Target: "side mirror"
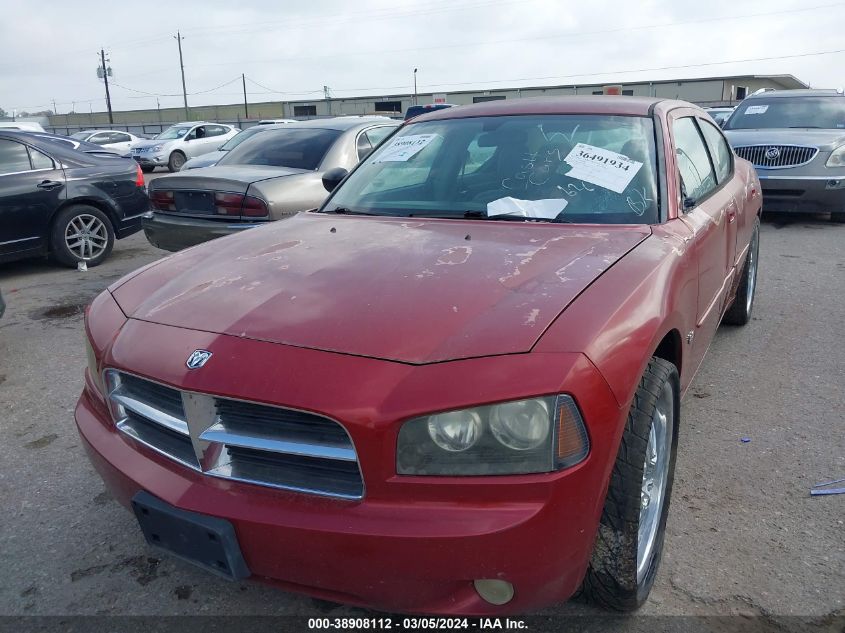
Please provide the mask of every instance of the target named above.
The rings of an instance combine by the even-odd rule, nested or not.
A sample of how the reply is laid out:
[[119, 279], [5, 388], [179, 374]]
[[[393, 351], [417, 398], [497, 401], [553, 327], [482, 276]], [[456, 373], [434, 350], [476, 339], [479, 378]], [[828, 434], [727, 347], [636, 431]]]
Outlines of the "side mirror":
[[349, 173], [347, 169], [341, 167], [337, 167], [328, 170], [323, 174], [322, 179], [323, 186], [328, 192], [332, 192]]
[[685, 197], [683, 200], [683, 207], [685, 211], [691, 209], [695, 207], [697, 202], [694, 198], [690, 197]]

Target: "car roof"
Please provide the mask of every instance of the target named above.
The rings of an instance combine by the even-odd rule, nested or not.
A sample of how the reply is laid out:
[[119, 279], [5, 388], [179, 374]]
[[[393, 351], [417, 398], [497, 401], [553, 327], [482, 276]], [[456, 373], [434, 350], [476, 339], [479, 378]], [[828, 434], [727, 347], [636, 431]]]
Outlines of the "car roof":
[[793, 90], [774, 90], [762, 92], [747, 96], [746, 100], [750, 99], [767, 98], [784, 98], [802, 96], [835, 96], [844, 97], [843, 93], [834, 89], [795, 89]]
[[394, 124], [398, 126], [401, 122], [400, 121], [378, 116], [346, 116], [342, 117], [337, 117], [317, 119], [313, 119], [278, 125], [279, 128], [291, 129], [298, 128], [311, 128], [344, 131], [350, 130], [360, 126], [371, 125], [380, 123], [385, 124]]
[[596, 114], [648, 116], [655, 104], [666, 100], [658, 98], [621, 96], [586, 96], [575, 96], [535, 97], [508, 100], [500, 100], [440, 109], [420, 115], [409, 121], [408, 124], [427, 121], [487, 116], [562, 114]]
[[88, 129], [86, 130], [81, 130], [75, 133], [87, 133], [91, 134], [95, 133], [114, 132], [118, 132], [128, 134], [132, 134], [124, 130], [102, 129]]
[[[82, 141], [77, 141], [46, 132], [11, 130], [0, 128], [0, 137], [13, 138], [26, 143], [64, 161], [72, 161], [78, 164], [84, 164], [92, 159], [96, 159], [100, 161], [121, 158], [118, 154], [105, 151], [101, 147]], [[76, 142], [78, 148], [94, 148], [95, 153], [69, 147], [67, 141]]]

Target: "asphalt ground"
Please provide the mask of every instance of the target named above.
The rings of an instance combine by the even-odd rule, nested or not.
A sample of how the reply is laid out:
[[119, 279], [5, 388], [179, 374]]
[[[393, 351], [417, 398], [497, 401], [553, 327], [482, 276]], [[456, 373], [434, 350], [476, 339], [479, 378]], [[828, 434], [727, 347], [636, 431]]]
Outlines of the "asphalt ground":
[[[759, 285], [753, 320], [746, 328], [722, 326], [683, 404], [677, 469], [663, 561], [652, 596], [636, 617], [612, 620], [612, 630], [657, 630], [655, 616], [674, 616], [668, 622], [694, 622], [676, 616], [733, 616], [717, 622], [743, 625], [739, 630], [790, 630], [801, 626], [841, 632], [845, 615], [845, 495], [810, 497], [810, 488], [817, 482], [845, 477], [845, 241], [845, 225], [833, 225], [822, 217], [778, 217], [763, 223], [761, 238]], [[164, 255], [138, 234], [117, 243], [110, 260], [87, 272], [65, 269], [40, 259], [0, 265], [0, 287], [9, 307], [0, 322], [0, 571], [0, 615], [298, 615], [336, 618], [368, 612], [289, 594], [254, 582], [231, 583], [206, 573], [147, 546], [131, 514], [113, 500], [84, 455], [72, 419], [86, 364], [82, 325], [83, 307], [113, 280]], [[598, 616], [601, 612], [574, 602], [542, 611], [549, 623], [559, 616]]]

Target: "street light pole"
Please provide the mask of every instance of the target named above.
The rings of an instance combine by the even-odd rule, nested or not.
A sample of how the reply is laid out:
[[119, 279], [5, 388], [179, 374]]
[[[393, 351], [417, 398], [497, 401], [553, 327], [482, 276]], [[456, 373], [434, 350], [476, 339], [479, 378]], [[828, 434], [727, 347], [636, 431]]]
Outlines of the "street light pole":
[[106, 65], [104, 49], [101, 49], [101, 55], [102, 72], [104, 81], [107, 105], [110, 125], [114, 123], [108, 81], [108, 72], [109, 70]]
[[177, 31], [177, 35], [173, 38], [177, 39], [181, 74], [183, 90], [184, 108], [186, 121], [190, 119], [188, 108], [184, 68], [181, 44], [182, 39], [184, 39], [181, 35], [179, 31]]
[[414, 68], [413, 74], [414, 80], [414, 105], [418, 105], [417, 92], [417, 76], [418, 68]]
[[245, 119], [249, 119], [248, 108], [247, 94], [245, 82], [245, 75], [246, 74], [242, 73], [242, 81], [244, 101]]

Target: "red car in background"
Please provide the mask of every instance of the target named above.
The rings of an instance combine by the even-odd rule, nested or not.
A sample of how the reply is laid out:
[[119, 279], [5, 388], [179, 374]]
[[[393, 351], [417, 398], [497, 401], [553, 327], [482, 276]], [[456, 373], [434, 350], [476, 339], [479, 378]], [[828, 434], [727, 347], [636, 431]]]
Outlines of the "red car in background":
[[446, 109], [412, 119], [351, 172], [328, 172], [323, 181], [333, 193], [319, 210], [177, 253], [115, 283], [93, 301], [85, 319], [90, 362], [75, 418], [90, 458], [116, 498], [134, 510], [147, 541], [226, 577], [258, 579], [324, 599], [394, 611], [478, 615], [525, 612], [567, 599], [579, 590], [599, 604], [624, 611], [639, 607], [648, 597], [660, 560], [680, 426], [680, 402], [722, 321], [744, 325], [750, 318], [756, 283], [761, 188], [751, 164], [736, 157], [708, 114], [687, 102], [625, 97], [521, 99]]

